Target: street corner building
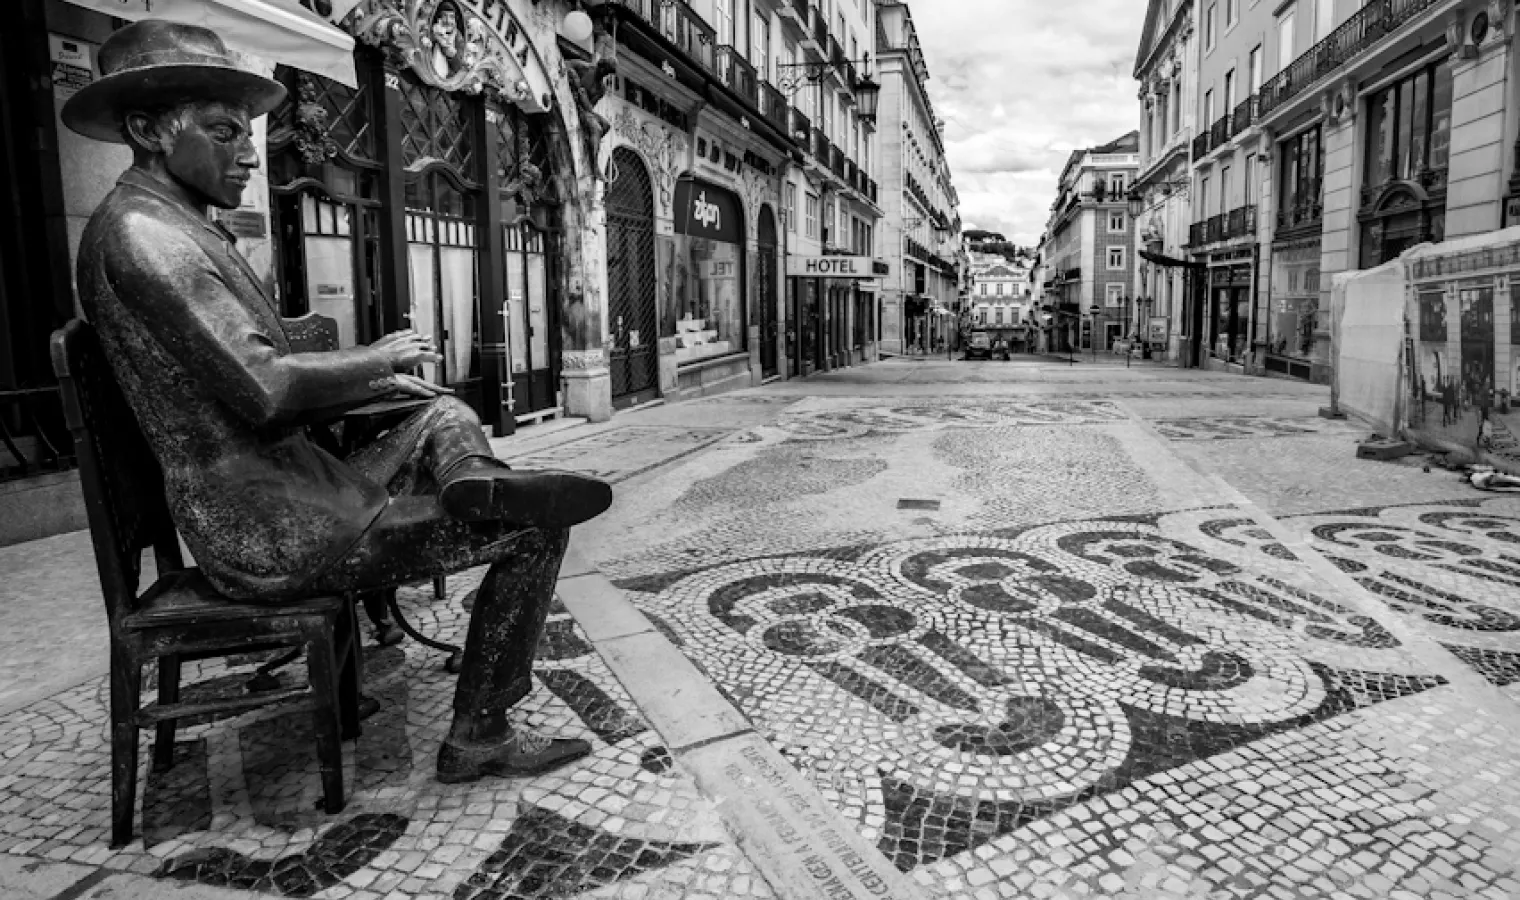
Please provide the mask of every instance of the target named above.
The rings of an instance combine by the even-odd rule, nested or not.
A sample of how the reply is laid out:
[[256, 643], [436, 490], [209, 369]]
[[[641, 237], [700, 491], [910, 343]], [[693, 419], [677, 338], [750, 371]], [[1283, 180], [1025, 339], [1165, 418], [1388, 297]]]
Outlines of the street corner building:
[[[423, 374], [456, 390], [498, 436], [547, 418], [571, 414], [596, 421], [652, 401], [689, 398], [867, 362], [946, 327], [934, 314], [956, 303], [956, 262], [940, 254], [960, 230], [938, 127], [923, 86], [927, 75], [905, 4], [794, 0], [159, 0], [21, 0], [5, 31], [0, 192], [21, 217], [0, 223], [0, 427], [0, 487], [23, 513], [0, 530], [0, 545], [83, 526], [47, 343], [50, 332], [75, 315], [72, 263], [83, 224], [131, 159], [126, 147], [87, 141], [62, 126], [58, 112], [68, 97], [100, 75], [94, 51], [117, 27], [150, 15], [214, 27], [244, 62], [288, 87], [287, 102], [255, 125], [263, 162], [237, 209], [216, 212], [287, 317], [316, 313], [331, 320], [342, 346], [365, 343], [410, 327], [436, 340], [443, 358]], [[877, 129], [908, 135], [882, 163]], [[879, 190], [875, 172], [891, 170], [891, 187]]]
[[[1271, 4], [1239, 0], [1150, 0], [1133, 73], [1139, 85], [1140, 169], [1137, 181], [1137, 292], [1150, 298], [1175, 364], [1331, 383], [1340, 351], [1330, 303], [1336, 276], [1379, 267], [1416, 245], [1492, 233], [1520, 219], [1520, 178], [1515, 177], [1515, 143], [1520, 134], [1512, 0], [1397, 0], [1366, 4], [1341, 0], [1300, 0]], [[1388, 307], [1402, 309], [1404, 297], [1388, 295]]]

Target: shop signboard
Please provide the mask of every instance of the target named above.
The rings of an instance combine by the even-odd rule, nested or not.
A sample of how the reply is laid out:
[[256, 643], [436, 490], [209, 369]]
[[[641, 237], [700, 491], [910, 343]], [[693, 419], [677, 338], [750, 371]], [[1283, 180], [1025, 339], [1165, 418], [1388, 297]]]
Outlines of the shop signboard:
[[1165, 342], [1168, 337], [1168, 318], [1164, 316], [1158, 316], [1149, 318], [1148, 327], [1147, 340], [1151, 342]]
[[864, 256], [838, 255], [820, 255], [814, 256], [794, 255], [788, 257], [787, 274], [792, 277], [809, 277], [851, 279], [874, 279], [880, 277], [876, 272], [872, 258]]
[[677, 232], [688, 236], [736, 244], [743, 242], [742, 211], [736, 195], [725, 189], [701, 180], [678, 181], [674, 199], [675, 225]]
[[94, 80], [93, 45], [69, 37], [50, 33], [49, 38], [50, 59], [55, 97], [61, 100], [77, 92]]

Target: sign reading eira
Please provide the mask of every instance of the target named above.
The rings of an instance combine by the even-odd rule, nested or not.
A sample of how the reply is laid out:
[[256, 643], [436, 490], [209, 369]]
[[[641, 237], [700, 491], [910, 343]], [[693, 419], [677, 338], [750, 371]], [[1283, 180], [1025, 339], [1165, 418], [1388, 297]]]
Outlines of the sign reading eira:
[[864, 256], [826, 255], [822, 256], [792, 256], [788, 258], [787, 275], [793, 277], [816, 277], [850, 279], [874, 279], [881, 276], [875, 271], [872, 258]]

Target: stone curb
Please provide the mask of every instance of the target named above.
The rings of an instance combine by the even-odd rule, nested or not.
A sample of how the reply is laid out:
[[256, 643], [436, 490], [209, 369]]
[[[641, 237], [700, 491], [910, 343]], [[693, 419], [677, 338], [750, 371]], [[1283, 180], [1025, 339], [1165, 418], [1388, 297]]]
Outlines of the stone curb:
[[[596, 570], [561, 579], [559, 593], [562, 601], [676, 759], [712, 801], [731, 836], [782, 900], [897, 898], [915, 900], [928, 897], [924, 890], [890, 864], [813, 786], [763, 738], [753, 732], [747, 719], [716, 688], [617, 588]], [[572, 539], [571, 553], [578, 569], [584, 558]]]

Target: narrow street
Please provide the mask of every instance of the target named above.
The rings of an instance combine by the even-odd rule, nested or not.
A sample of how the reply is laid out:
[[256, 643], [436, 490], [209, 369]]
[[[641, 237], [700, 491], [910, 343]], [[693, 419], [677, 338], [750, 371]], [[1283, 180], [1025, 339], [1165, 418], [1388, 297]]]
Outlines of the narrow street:
[[[1358, 424], [1317, 417], [1329, 391], [1306, 384], [1117, 362], [1020, 357], [1014, 362], [893, 361], [619, 416], [606, 424], [527, 430], [497, 445], [516, 465], [593, 471], [617, 485], [613, 511], [577, 531], [541, 654], [535, 693], [513, 713], [541, 732], [592, 739], [591, 758], [545, 777], [442, 786], [431, 771], [454, 687], [438, 653], [412, 642], [366, 650], [366, 691], [382, 704], [347, 759], [352, 798], [341, 816], [323, 816], [307, 717], [275, 714], [182, 726], [174, 769], [146, 774], [140, 842], [110, 851], [104, 623], [86, 534], [0, 549], [0, 627], [10, 689], [0, 702], [0, 884], [6, 897], [129, 897], [519, 898], [938, 897], [1287, 898], [1520, 898], [1520, 685], [1520, 497], [1480, 493], [1418, 457], [1390, 464], [1355, 459]], [[426, 585], [407, 590], [405, 608], [424, 634], [459, 641], [477, 574], [449, 580], [441, 604]], [[207, 663], [202, 691], [240, 690], [253, 660], [232, 672]]]

